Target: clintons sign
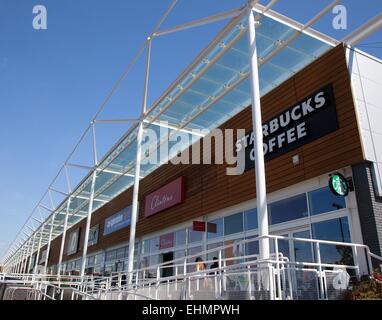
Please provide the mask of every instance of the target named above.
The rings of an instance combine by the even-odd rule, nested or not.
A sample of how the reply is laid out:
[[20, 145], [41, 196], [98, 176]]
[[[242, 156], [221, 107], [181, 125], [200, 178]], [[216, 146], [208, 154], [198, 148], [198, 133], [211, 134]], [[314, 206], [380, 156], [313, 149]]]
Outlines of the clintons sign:
[[145, 216], [146, 218], [172, 207], [183, 202], [184, 200], [184, 177], [181, 177], [161, 188], [147, 196], [145, 200]]

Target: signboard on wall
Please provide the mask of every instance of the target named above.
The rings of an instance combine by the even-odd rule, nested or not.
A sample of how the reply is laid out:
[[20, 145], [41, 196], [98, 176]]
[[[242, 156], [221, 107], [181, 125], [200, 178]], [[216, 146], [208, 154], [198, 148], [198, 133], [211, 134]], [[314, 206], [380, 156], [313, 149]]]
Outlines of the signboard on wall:
[[193, 221], [193, 231], [204, 232], [206, 232], [216, 234], [217, 232], [217, 225], [213, 223], [202, 221]]
[[99, 233], [99, 225], [95, 225], [89, 230], [88, 247], [92, 246], [98, 243]]
[[79, 242], [80, 232], [80, 228], [77, 228], [76, 230], [72, 232], [69, 236], [69, 240], [68, 245], [67, 255], [72, 255], [78, 252]]
[[145, 203], [145, 217], [147, 218], [172, 207], [181, 203], [184, 201], [185, 193], [185, 177], [181, 177], [154, 192], [146, 196]]
[[105, 223], [103, 235], [105, 236], [117, 231], [130, 225], [131, 221], [131, 218], [132, 206], [130, 206], [126, 208], [117, 213], [110, 217], [105, 220]]
[[[263, 124], [264, 148], [264, 156], [266, 161], [270, 160], [295, 149], [335, 131], [339, 129], [333, 87], [329, 84], [320, 90], [304, 99]], [[254, 146], [255, 135], [253, 131], [236, 142], [236, 152], [245, 152], [245, 169], [246, 171], [254, 168], [255, 155]]]
[[170, 248], [174, 247], [174, 233], [169, 233], [171, 234], [164, 235], [160, 237], [159, 248], [161, 250]]

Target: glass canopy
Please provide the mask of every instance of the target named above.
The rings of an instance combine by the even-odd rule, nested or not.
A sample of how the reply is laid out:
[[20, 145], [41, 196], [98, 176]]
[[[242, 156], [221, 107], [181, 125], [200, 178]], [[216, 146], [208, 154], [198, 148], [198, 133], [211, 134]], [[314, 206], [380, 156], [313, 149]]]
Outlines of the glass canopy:
[[[192, 65], [193, 69], [185, 74], [167, 90], [165, 94], [151, 106], [144, 120], [144, 128], [154, 130], [162, 141], [168, 141], [170, 137], [180, 131], [189, 136], [188, 142], [180, 146], [179, 152], [187, 148], [199, 138], [186, 132], [195, 129], [213, 129], [219, 126], [250, 105], [251, 101], [247, 30], [247, 16], [243, 18], [233, 18], [238, 22], [226, 31], [215, 41], [216, 45], [210, 48], [204, 56], [198, 58]], [[331, 45], [285, 24], [259, 13], [256, 18], [258, 22], [257, 31], [257, 47], [260, 67], [259, 72], [261, 96], [265, 95], [330, 49]], [[137, 148], [137, 126], [134, 126], [126, 135], [122, 142], [113, 148], [98, 166], [93, 207], [93, 211], [98, 209], [134, 184], [135, 163]], [[60, 234], [68, 202], [70, 197], [68, 227], [72, 226], [87, 215], [89, 203], [92, 175], [91, 172], [76, 188], [74, 192], [60, 204], [56, 211], [57, 215], [54, 234]], [[144, 164], [141, 168], [141, 178], [144, 178], [160, 166], [160, 164]], [[168, 134], [161, 133], [160, 123], [166, 121], [169, 125]], [[286, 46], [290, 37], [297, 32], [298, 36]], [[153, 151], [160, 146], [154, 144]], [[170, 141], [169, 148], [175, 143]], [[141, 158], [148, 157], [146, 152]], [[159, 159], [163, 162], [169, 159]]]

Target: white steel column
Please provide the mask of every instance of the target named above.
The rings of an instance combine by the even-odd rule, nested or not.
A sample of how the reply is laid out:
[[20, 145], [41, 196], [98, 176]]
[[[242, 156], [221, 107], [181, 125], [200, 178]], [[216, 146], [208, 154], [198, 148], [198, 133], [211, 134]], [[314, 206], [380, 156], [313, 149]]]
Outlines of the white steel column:
[[49, 237], [47, 247], [45, 260], [44, 265], [44, 272], [42, 273], [46, 274], [47, 270], [48, 261], [50, 252], [51, 244], [52, 235], [53, 231], [55, 216], [55, 214], [52, 215], [51, 225], [49, 233]]
[[[137, 139], [137, 145], [136, 162], [134, 184], [132, 204], [132, 209], [130, 229], [129, 249], [128, 258], [128, 283], [131, 284], [132, 280], [134, 264], [134, 252], [135, 248], [136, 228], [137, 218], [139, 213], [138, 210], [138, 204], [140, 177], [141, 162], [142, 144], [143, 133], [144, 127], [144, 123], [141, 119], [138, 130]], [[148, 86], [150, 66], [151, 52], [151, 43], [152, 39], [148, 38], [147, 54], [146, 69], [143, 98], [142, 107], [142, 119], [146, 113], [147, 103]]]
[[67, 230], [68, 219], [71, 201], [71, 197], [69, 197], [68, 200], [67, 204], [65, 217], [64, 224], [64, 228], [62, 236], [61, 244], [60, 248], [60, 252], [58, 266], [57, 274], [58, 276], [61, 274], [61, 270], [63, 257], [65, 243]]
[[82, 277], [85, 275], [86, 261], [88, 245], [88, 241], [91, 223], [93, 208], [94, 203], [95, 185], [97, 177], [97, 168], [98, 164], [97, 151], [96, 137], [95, 124], [94, 120], [91, 124], [92, 129], [93, 145], [93, 153], [94, 171], [92, 177], [90, 194], [89, 201], [88, 213], [86, 225], [85, 236], [83, 246], [83, 251], [80, 276]]
[[[248, 20], [249, 57], [251, 88], [253, 128], [255, 135], [254, 145], [255, 151], [256, 188], [257, 210], [258, 215], [259, 237], [268, 236], [269, 234], [268, 217], [267, 202], [265, 168], [264, 159], [263, 138], [261, 105], [258, 66], [258, 60], [256, 42], [256, 31], [254, 13], [253, 15], [252, 6], [250, 6], [249, 16]], [[260, 258], [263, 259], [268, 259], [270, 255], [269, 243], [269, 239], [265, 238], [259, 240]]]
[[42, 229], [40, 229], [40, 236], [39, 240], [37, 253], [36, 258], [36, 260], [33, 272], [35, 274], [37, 274], [38, 267], [39, 263], [40, 252], [41, 248], [42, 238], [44, 234], [42, 230], [44, 230], [44, 226], [41, 226]]
[[86, 261], [88, 242], [89, 234], [91, 222], [93, 207], [94, 199], [95, 185], [96, 181], [97, 171], [95, 168], [92, 177], [91, 187], [89, 204], [85, 235], [83, 246], [83, 253], [82, 258], [81, 272], [80, 274], [82, 278], [85, 275]]

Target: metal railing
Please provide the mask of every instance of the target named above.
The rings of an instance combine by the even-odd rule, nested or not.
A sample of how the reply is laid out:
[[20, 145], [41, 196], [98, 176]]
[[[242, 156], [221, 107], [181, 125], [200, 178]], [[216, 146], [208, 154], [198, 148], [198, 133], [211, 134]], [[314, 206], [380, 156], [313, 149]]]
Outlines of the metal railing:
[[[251, 246], [256, 247], [260, 238], [244, 240], [166, 262], [138, 269], [131, 273], [123, 272], [113, 274], [108, 277], [84, 276], [60, 276], [28, 274], [0, 274], [0, 281], [13, 285], [29, 286], [30, 296], [40, 299], [63, 300], [98, 300], [102, 299], [135, 300], [158, 300], [235, 299], [266, 299], [277, 300], [300, 299], [337, 299], [346, 291], [350, 275], [359, 278], [365, 273], [373, 274], [372, 258], [382, 262], [382, 257], [372, 254], [366, 245], [309, 239], [277, 236], [267, 236], [272, 248], [270, 258], [261, 260], [258, 254], [247, 254], [241, 253], [236, 256], [225, 257], [225, 252], [233, 252], [235, 247], [247, 248]], [[298, 243], [303, 243], [311, 252], [312, 259], [305, 261], [292, 261], [280, 251], [281, 242], [287, 243], [289, 248], [293, 248]], [[346, 253], [346, 261], [326, 262], [325, 250], [329, 247], [333, 247]], [[215, 260], [207, 260], [206, 256], [217, 256]], [[212, 269], [207, 269], [207, 265], [213, 265]], [[361, 264], [367, 267], [362, 269]]]

